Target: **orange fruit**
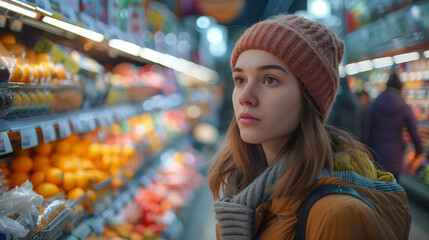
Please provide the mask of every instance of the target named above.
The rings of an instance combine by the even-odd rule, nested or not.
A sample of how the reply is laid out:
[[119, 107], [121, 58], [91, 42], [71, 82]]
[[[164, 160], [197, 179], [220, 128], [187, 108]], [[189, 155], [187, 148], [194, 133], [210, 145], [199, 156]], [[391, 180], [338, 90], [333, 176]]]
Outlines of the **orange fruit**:
[[94, 163], [91, 161], [87, 159], [83, 159], [80, 163], [79, 165], [80, 169], [86, 170], [95, 168]]
[[55, 167], [59, 168], [60, 169], [64, 172], [73, 172], [75, 171], [77, 167], [77, 163], [75, 159], [73, 157], [69, 156], [61, 156], [55, 163]]
[[35, 62], [36, 60], [36, 54], [34, 50], [29, 48], [27, 48], [26, 51], [26, 59], [30, 62]]
[[45, 171], [40, 170], [42, 171], [37, 171], [33, 173], [30, 177], [30, 181], [32, 182], [33, 186], [33, 188], [37, 188], [39, 185], [45, 181]]
[[134, 177], [134, 173], [131, 169], [127, 169], [124, 173], [124, 177], [129, 180], [130, 180]]
[[81, 188], [85, 188], [89, 185], [90, 181], [89, 174], [88, 175], [87, 171], [81, 170], [77, 170], [75, 174], [76, 174], [76, 186]]
[[16, 39], [14, 35], [9, 33], [7, 33], [0, 36], [0, 42], [4, 44], [16, 44]]
[[23, 75], [22, 79], [21, 77], [21, 82], [29, 83], [33, 81], [34, 77], [33, 70], [28, 64], [25, 64], [21, 66], [24, 74]]
[[57, 64], [56, 64], [54, 68], [54, 71], [56, 76], [58, 80], [65, 80], [66, 78], [66, 71], [63, 65]]
[[15, 68], [12, 76], [10, 77], [9, 82], [21, 82], [22, 78], [24, 74], [24, 72], [21, 66], [17, 64]]
[[43, 142], [38, 144], [40, 145], [35, 148], [35, 152], [40, 155], [48, 156], [49, 155], [52, 153], [53, 147], [51, 143], [47, 143]]
[[72, 144], [80, 142], [79, 141], [79, 136], [75, 133], [72, 134], [65, 139], [63, 139], [72, 143]]
[[44, 182], [45, 183], [41, 183], [36, 189], [36, 192], [41, 195], [45, 198], [48, 198], [57, 195], [59, 192], [60, 194], [60, 189], [56, 185], [52, 183]]
[[10, 169], [17, 171], [26, 172], [24, 173], [30, 172], [33, 166], [33, 162], [31, 158], [28, 156], [22, 155], [20, 155], [11, 160], [10, 165]]
[[29, 177], [27, 173], [18, 171], [14, 171], [9, 177], [14, 187], [15, 186], [19, 186], [26, 181]]
[[71, 199], [74, 200], [79, 197], [85, 194], [85, 191], [81, 188], [77, 187], [67, 193], [66, 197]]
[[101, 152], [101, 147], [99, 143], [93, 143], [89, 146], [88, 153], [88, 157], [93, 158], [98, 158], [96, 157], [100, 156]]
[[34, 171], [45, 170], [51, 166], [50, 163], [50, 161], [48, 157], [44, 155], [38, 155], [33, 158], [33, 165], [32, 170]]
[[123, 146], [123, 147], [121, 151], [124, 156], [129, 157], [133, 156], [135, 154], [135, 150], [134, 146], [130, 145], [127, 145]]
[[51, 167], [46, 170], [45, 169], [46, 178], [46, 182], [52, 183], [58, 185], [59, 185], [62, 183], [63, 179], [64, 176], [62, 171], [59, 168]]
[[121, 177], [116, 176], [116, 177], [113, 178], [111, 183], [112, 187], [117, 188], [119, 188], [123, 186], [123, 182]]
[[72, 152], [77, 155], [80, 156], [86, 155], [85, 154], [88, 148], [86, 144], [82, 143], [77, 143], [72, 146]]
[[69, 191], [76, 187], [77, 181], [76, 182], [76, 177], [75, 173], [67, 172], [65, 174], [64, 172], [64, 177], [62, 185], [62, 188], [67, 191]]
[[91, 189], [88, 189], [86, 193], [88, 197], [88, 201], [89, 199], [92, 203], [95, 199], [96, 197], [95, 191]]
[[51, 62], [52, 60], [49, 54], [47, 53], [37, 53], [36, 56], [36, 61], [41, 62]]
[[59, 142], [58, 143], [55, 148], [55, 151], [58, 153], [62, 154], [66, 154], [70, 153], [72, 146], [71, 142], [66, 140], [63, 140]]

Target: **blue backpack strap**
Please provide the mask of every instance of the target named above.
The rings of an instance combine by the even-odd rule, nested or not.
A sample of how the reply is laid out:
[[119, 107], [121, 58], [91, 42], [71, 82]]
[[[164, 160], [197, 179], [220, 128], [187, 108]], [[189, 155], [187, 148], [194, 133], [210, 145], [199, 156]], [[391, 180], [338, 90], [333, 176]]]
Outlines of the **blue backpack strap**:
[[370, 207], [376, 212], [378, 212], [370, 199], [365, 196], [359, 192], [354, 188], [343, 185], [326, 184], [328, 185], [322, 185], [318, 187], [312, 191], [307, 199], [306, 199], [301, 207], [300, 214], [298, 218], [297, 226], [296, 231], [296, 235], [295, 240], [305, 240], [306, 228], [307, 221], [309, 212], [314, 204], [320, 199], [327, 195], [336, 194], [345, 194], [353, 196], [359, 199], [365, 203]]

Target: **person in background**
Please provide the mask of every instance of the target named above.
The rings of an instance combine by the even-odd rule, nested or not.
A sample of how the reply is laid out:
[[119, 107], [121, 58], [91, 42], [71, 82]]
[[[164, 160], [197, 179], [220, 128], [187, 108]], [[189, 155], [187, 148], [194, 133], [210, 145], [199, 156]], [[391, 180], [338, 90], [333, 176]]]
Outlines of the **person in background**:
[[406, 145], [403, 136], [403, 128], [406, 127], [415, 148], [416, 156], [422, 153], [422, 146], [420, 137], [417, 131], [416, 122], [410, 106], [406, 104], [404, 99], [401, 94], [402, 84], [397, 74], [392, 72], [386, 84], [387, 89], [379, 95], [369, 107], [368, 127], [369, 131], [369, 145], [374, 152], [374, 159], [386, 170], [394, 174], [396, 179], [403, 170], [404, 164], [404, 151]]
[[363, 140], [362, 117], [362, 108], [357, 97], [352, 93], [347, 82], [347, 78], [345, 77], [340, 79], [340, 85], [332, 110], [328, 119], [328, 123], [343, 130], [350, 132], [354, 136], [361, 141]]
[[361, 122], [360, 120], [361, 126], [360, 128], [362, 132], [362, 138], [360, 139], [362, 143], [363, 143], [367, 145], [369, 144], [368, 134], [369, 136], [368, 127], [368, 112], [370, 104], [370, 96], [364, 89], [357, 94], [357, 96], [361, 105]]
[[[309, 239], [407, 239], [411, 222], [406, 193], [402, 187], [394, 181], [393, 174], [376, 170], [369, 150], [348, 133], [326, 124], [339, 84], [339, 67], [344, 51], [344, 43], [336, 37], [335, 33], [323, 24], [294, 15], [281, 15], [260, 22], [247, 29], [235, 45], [230, 63], [234, 85], [232, 96], [234, 114], [224, 140], [224, 144], [215, 157], [208, 175], [208, 183], [215, 199], [214, 208], [217, 221], [217, 239], [292, 239], [303, 234]], [[314, 190], [322, 186], [335, 187], [335, 194], [325, 196], [311, 206], [305, 205], [304, 209], [311, 209], [308, 215], [301, 212], [301, 206]], [[340, 194], [343, 187], [358, 193], [369, 201], [364, 201], [352, 195]], [[307, 216], [305, 228], [298, 228], [298, 217]]]

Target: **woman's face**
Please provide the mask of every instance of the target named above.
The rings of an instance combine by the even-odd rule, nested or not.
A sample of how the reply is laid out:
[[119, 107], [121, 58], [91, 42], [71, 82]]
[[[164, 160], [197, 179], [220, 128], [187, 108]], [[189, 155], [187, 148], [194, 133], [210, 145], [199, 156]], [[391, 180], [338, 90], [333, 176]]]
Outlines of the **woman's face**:
[[299, 124], [302, 99], [297, 78], [288, 67], [284, 65], [280, 59], [264, 51], [251, 49], [243, 52], [239, 57], [233, 70], [233, 79], [235, 83], [235, 87], [233, 93], [233, 105], [236, 119], [240, 130], [240, 134], [243, 141], [248, 143], [270, 145], [274, 144], [281, 147], [291, 138], [292, 134]]

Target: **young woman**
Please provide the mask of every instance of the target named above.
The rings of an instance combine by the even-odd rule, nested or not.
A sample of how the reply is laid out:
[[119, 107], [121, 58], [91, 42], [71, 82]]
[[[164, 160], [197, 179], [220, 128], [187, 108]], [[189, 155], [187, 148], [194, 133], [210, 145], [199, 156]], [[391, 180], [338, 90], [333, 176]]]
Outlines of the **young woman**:
[[367, 149], [347, 133], [325, 124], [336, 95], [339, 80], [338, 67], [343, 55], [344, 45], [331, 30], [321, 24], [298, 16], [289, 15], [276, 17], [258, 23], [249, 28], [237, 42], [231, 57], [231, 65], [235, 87], [233, 93], [233, 104], [235, 115], [226, 134], [223, 147], [217, 155], [208, 176], [209, 185], [216, 200], [214, 206], [216, 215], [218, 239], [294, 239], [297, 232], [296, 227], [303, 203], [314, 189], [320, 186], [330, 184], [352, 188], [369, 200], [369, 204], [354, 196], [341, 194], [333, 194], [322, 198], [313, 205], [309, 213], [305, 233], [307, 239], [407, 239], [411, 223], [406, 194], [390, 173], [377, 171]]

